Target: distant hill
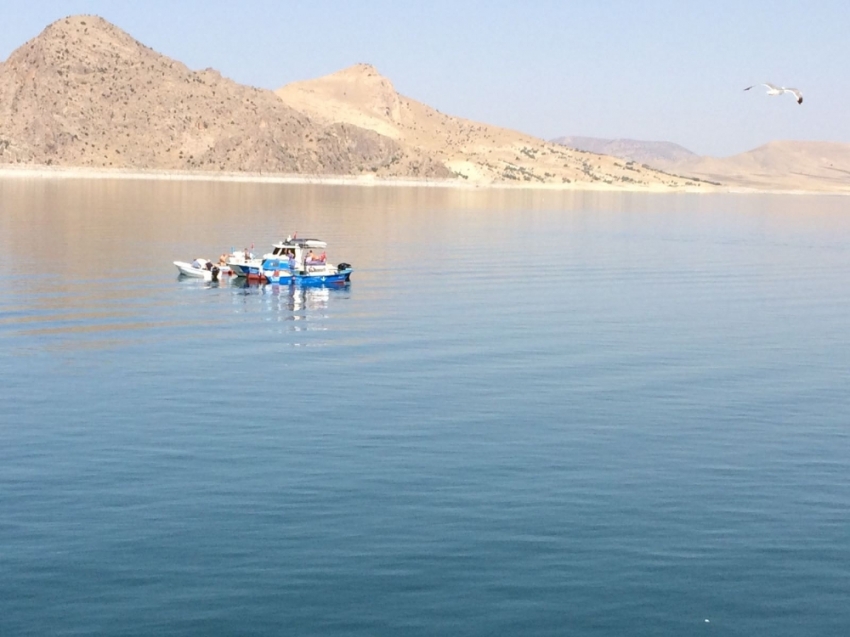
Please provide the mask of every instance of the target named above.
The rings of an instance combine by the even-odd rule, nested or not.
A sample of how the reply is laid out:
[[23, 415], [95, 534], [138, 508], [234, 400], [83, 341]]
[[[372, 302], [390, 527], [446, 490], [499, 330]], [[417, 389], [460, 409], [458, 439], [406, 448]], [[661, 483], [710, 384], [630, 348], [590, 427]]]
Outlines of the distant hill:
[[293, 83], [275, 91], [287, 106], [321, 122], [340, 122], [374, 131], [395, 140], [405, 148], [411, 148], [438, 159], [462, 179], [478, 183], [593, 184], [618, 187], [677, 187], [700, 184], [639, 166], [630, 165], [609, 156], [579, 152], [519, 132], [447, 115], [426, 105], [397, 93], [391, 81], [369, 64], [359, 64], [321, 78]]
[[833, 192], [850, 192], [850, 144], [830, 142], [796, 141], [774, 141], [747, 152], [723, 158], [705, 157], [695, 157], [681, 161], [657, 162], [665, 170], [699, 177], [732, 185], [762, 189], [782, 189]]
[[696, 154], [677, 144], [669, 142], [647, 141], [628, 139], [610, 139], [574, 136], [554, 138], [553, 142], [569, 147], [591, 152], [609, 155], [641, 163], [653, 165], [657, 162], [676, 162], [698, 157]]
[[316, 122], [281, 102], [272, 92], [244, 86], [224, 78], [212, 69], [195, 72], [176, 61], [154, 52], [99, 16], [74, 16], [52, 23], [41, 34], [15, 51], [0, 67], [0, 162], [81, 166], [298, 173], [405, 175], [447, 177], [452, 174], [439, 160], [402, 148], [394, 139], [342, 122]]
[[729, 157], [719, 158], [697, 155], [675, 143], [619, 139], [615, 140], [587, 137], [560, 137], [553, 141], [571, 148], [604, 153], [648, 165], [672, 174], [693, 176], [709, 183], [721, 183], [726, 186], [773, 190], [777, 189], [834, 192], [850, 191], [850, 144], [830, 142], [774, 141], [752, 150]]

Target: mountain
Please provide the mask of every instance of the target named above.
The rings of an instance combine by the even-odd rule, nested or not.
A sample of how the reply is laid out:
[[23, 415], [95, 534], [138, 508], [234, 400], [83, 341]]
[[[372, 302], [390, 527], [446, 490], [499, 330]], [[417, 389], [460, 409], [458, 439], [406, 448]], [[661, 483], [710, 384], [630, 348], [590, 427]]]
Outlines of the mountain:
[[473, 183], [592, 184], [622, 187], [679, 187], [698, 183], [602, 155], [576, 151], [519, 132], [451, 116], [398, 93], [391, 82], [369, 64], [359, 64], [320, 78], [289, 84], [275, 91], [283, 103], [317, 121], [326, 123], [339, 122], [371, 130], [394, 140], [405, 148], [414, 149], [438, 159], [461, 178]]
[[402, 148], [396, 141], [373, 131], [339, 122], [318, 123], [286, 105], [270, 91], [244, 86], [225, 78], [211, 68], [197, 72], [146, 47], [109, 22], [95, 16], [74, 16], [54, 22], [35, 38], [18, 49], [0, 66], [0, 162], [78, 166], [289, 173], [408, 175], [447, 177], [452, 174], [439, 160]]
[[456, 179], [475, 184], [493, 183], [611, 188], [668, 189], [705, 187], [700, 181], [681, 178], [608, 156], [577, 151], [514, 131], [446, 115], [426, 105], [398, 94], [390, 81], [368, 65], [358, 65], [322, 78], [291, 84], [275, 92], [241, 85], [210, 69], [196, 71], [141, 44], [119, 28], [96, 16], [74, 16], [56, 21], [0, 64], [0, 163], [78, 167], [345, 175]]
[[653, 165], [657, 162], [676, 162], [698, 157], [696, 154], [677, 144], [669, 142], [647, 141], [628, 139], [610, 139], [575, 136], [555, 138], [552, 142], [576, 149], [618, 157], [628, 160]]
[[212, 69], [194, 71], [138, 42], [122, 30], [97, 16], [72, 16], [53, 23], [0, 64], [0, 164], [49, 165], [81, 167], [209, 171], [457, 179], [476, 184], [491, 183], [664, 190], [710, 188], [710, 183], [764, 189], [850, 191], [850, 145], [825, 142], [773, 142], [743, 154], [724, 158], [701, 157], [671, 143], [568, 137], [549, 142], [515, 131], [451, 116], [402, 95], [374, 67], [362, 63], [324, 77], [286, 85], [274, 92], [238, 84]]

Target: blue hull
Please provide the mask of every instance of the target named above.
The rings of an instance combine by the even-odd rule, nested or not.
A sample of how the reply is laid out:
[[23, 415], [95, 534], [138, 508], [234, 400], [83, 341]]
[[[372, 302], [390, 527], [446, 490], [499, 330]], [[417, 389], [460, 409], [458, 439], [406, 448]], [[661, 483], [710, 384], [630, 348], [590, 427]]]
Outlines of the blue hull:
[[270, 275], [265, 275], [269, 283], [283, 285], [288, 285], [292, 284], [304, 287], [316, 287], [339, 286], [344, 285], [350, 281], [352, 269], [347, 269], [332, 275], [322, 275], [300, 274], [278, 276]]
[[268, 283], [276, 284], [281, 285], [289, 285], [294, 282], [294, 278], [290, 275], [280, 276], [266, 275], [265, 278]]
[[314, 287], [337, 286], [344, 285], [350, 281], [350, 277], [351, 271], [350, 270], [331, 275], [314, 276], [308, 275], [297, 275], [293, 277], [295, 284], [306, 287]]

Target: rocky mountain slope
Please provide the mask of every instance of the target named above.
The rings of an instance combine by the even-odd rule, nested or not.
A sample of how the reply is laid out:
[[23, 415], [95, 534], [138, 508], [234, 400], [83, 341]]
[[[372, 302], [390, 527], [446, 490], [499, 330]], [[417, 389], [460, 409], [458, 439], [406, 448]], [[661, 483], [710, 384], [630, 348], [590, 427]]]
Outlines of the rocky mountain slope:
[[441, 162], [375, 132], [343, 122], [316, 122], [282, 103], [272, 92], [244, 86], [225, 78], [212, 69], [195, 72], [178, 62], [155, 52], [105, 20], [92, 16], [74, 16], [52, 23], [40, 35], [15, 51], [0, 67], [0, 162], [73, 166], [294, 173], [404, 175], [447, 177], [452, 174]]
[[451, 116], [397, 93], [391, 81], [363, 63], [321, 78], [287, 85], [275, 92], [241, 85], [210, 69], [196, 71], [141, 44], [119, 28], [96, 16], [73, 16], [55, 22], [0, 64], [0, 164], [169, 170], [458, 179], [462, 182], [667, 190], [709, 189], [712, 182], [751, 188], [850, 191], [850, 145], [824, 142], [774, 142], [749, 152], [726, 158], [698, 157], [676, 144], [572, 137], [548, 142], [522, 133]]
[[281, 100], [291, 108], [324, 123], [340, 122], [374, 131], [395, 140], [404, 147], [416, 149], [439, 160], [462, 179], [476, 183], [589, 184], [614, 187], [678, 188], [683, 186], [702, 187], [699, 182], [677, 177], [612, 157], [569, 149], [522, 133], [447, 115], [398, 93], [389, 80], [369, 64], [359, 64], [324, 77], [286, 85], [276, 91]]
[[704, 188], [701, 180], [683, 178], [609, 156], [579, 151], [517, 132], [450, 116], [397, 93], [390, 81], [368, 65], [358, 65], [323, 78], [292, 84], [274, 92], [241, 85], [210, 69], [196, 71], [141, 44], [119, 28], [96, 16], [72, 16], [50, 24], [41, 34], [15, 51], [0, 67], [0, 164], [46, 165], [77, 167], [320, 175], [371, 175], [387, 177], [455, 179], [463, 183], [654, 189]]

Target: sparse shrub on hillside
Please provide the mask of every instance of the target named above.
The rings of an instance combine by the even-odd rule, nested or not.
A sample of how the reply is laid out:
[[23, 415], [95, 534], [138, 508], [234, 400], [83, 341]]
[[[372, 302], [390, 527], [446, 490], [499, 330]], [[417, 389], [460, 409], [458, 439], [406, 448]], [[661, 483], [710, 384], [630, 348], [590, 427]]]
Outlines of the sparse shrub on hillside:
[[536, 152], [534, 149], [526, 148], [528, 147], [524, 147], [519, 151], [523, 154], [524, 154], [528, 157], [533, 160], [536, 159]]

